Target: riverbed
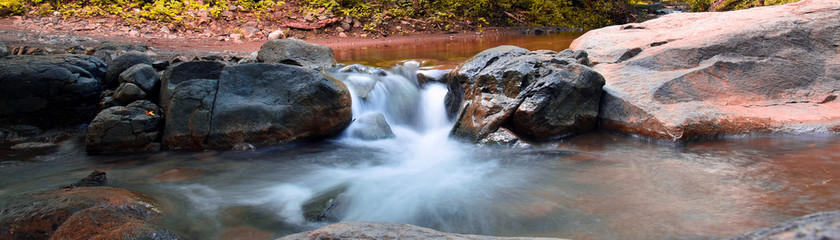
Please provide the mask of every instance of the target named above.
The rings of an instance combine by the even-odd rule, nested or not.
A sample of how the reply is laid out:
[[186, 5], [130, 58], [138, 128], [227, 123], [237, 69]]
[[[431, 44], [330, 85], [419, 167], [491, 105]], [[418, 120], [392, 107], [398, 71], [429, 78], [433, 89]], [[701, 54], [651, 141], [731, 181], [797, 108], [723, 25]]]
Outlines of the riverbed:
[[[95, 170], [107, 171], [110, 186], [131, 189], [154, 197], [163, 207], [166, 214], [159, 224], [186, 239], [223, 239], [243, 230], [264, 237], [277, 237], [320, 227], [335, 221], [371, 221], [408, 223], [448, 232], [504, 236], [559, 237], [577, 239], [702, 239], [732, 236], [811, 213], [840, 209], [840, 137], [833, 135], [742, 135], [690, 143], [661, 142], [633, 136], [595, 131], [552, 142], [540, 143], [532, 148], [513, 148], [470, 144], [447, 138], [452, 123], [443, 117], [443, 85], [430, 84], [418, 90], [418, 122], [395, 123], [393, 115], [388, 117], [396, 137], [369, 142], [345, 135], [321, 142], [259, 147], [254, 151], [161, 152], [141, 154], [87, 155], [81, 135], [60, 143], [56, 148], [39, 151], [0, 150], [0, 201], [27, 192], [55, 189], [74, 182]], [[531, 49], [563, 50], [577, 34], [561, 34], [494, 39], [466, 40], [336, 51], [339, 62], [388, 68], [404, 60], [415, 59], [434, 69], [451, 68], [482, 50], [507, 43]], [[305, 217], [314, 211], [327, 209], [331, 216], [324, 221]], [[365, 111], [363, 106], [354, 106], [354, 111]]]

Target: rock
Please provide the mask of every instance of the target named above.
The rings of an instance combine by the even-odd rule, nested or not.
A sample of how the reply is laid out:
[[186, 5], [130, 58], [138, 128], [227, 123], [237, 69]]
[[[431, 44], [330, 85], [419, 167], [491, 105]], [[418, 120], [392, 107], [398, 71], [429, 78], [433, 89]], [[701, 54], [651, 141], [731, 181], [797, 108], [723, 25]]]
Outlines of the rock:
[[163, 122], [163, 117], [158, 106], [146, 100], [141, 100], [130, 104], [126, 107], [118, 106], [106, 109], [99, 113], [89, 125], [85, 137], [86, 151], [97, 153], [132, 152], [138, 152], [149, 150], [148, 145], [152, 144], [160, 139]]
[[775, 226], [759, 229], [749, 233], [729, 238], [727, 240], [738, 240], [761, 239], [773, 240], [790, 239], [840, 239], [840, 211], [822, 212], [809, 215], [785, 222]]
[[231, 150], [236, 151], [255, 151], [256, 149], [257, 148], [253, 145], [249, 143], [238, 143], [234, 145], [233, 145], [231, 149]]
[[479, 144], [485, 146], [491, 146], [516, 147], [524, 148], [527, 147], [531, 147], [531, 145], [523, 141], [512, 132], [505, 128], [500, 128], [495, 132], [490, 134], [486, 137], [478, 141]]
[[108, 50], [123, 52], [134, 51], [140, 52], [144, 52], [149, 51], [149, 47], [146, 45], [135, 45], [116, 42], [105, 41], [98, 44], [94, 49], [95, 51]]
[[371, 113], [356, 119], [356, 120], [351, 127], [351, 136], [357, 138], [365, 140], [378, 140], [396, 137], [387, 121], [386, 120], [384, 114], [380, 113]]
[[[153, 226], [149, 222], [161, 213], [154, 200], [139, 193], [123, 189], [107, 187], [81, 187], [26, 194], [3, 200], [2, 213], [0, 217], [0, 239], [63, 239], [70, 238], [77, 239], [81, 238], [86, 239], [93, 238], [88, 233], [110, 238], [120, 239], [144, 232], [136, 228], [138, 222], [145, 222], [144, 226], [148, 227]], [[175, 236], [158, 227], [153, 227], [156, 231], [149, 232], [160, 234], [166, 232], [165, 236]]]
[[208, 79], [195, 79], [178, 83], [172, 91], [171, 97], [165, 101], [169, 103], [165, 107], [166, 124], [162, 143], [164, 149], [175, 149], [200, 150], [206, 148], [206, 140], [210, 131], [211, 115], [216, 96], [218, 84], [218, 80]]
[[601, 103], [599, 121], [603, 128], [621, 132], [671, 140], [691, 140], [712, 138], [716, 136], [762, 132], [781, 132], [794, 133], [830, 131], [840, 125], [840, 102], [835, 100], [840, 92], [840, 19], [836, 1], [806, 0], [792, 4], [718, 13], [687, 13], [671, 14], [642, 23], [608, 27], [588, 32], [573, 42], [570, 48], [587, 51], [595, 69], [606, 78], [605, 95]]
[[210, 61], [194, 61], [190, 62], [182, 62], [176, 63], [169, 67], [164, 73], [161, 80], [160, 97], [160, 104], [165, 109], [171, 97], [172, 91], [178, 84], [189, 80], [198, 79], [214, 79], [218, 80], [222, 70], [226, 65], [224, 62]]
[[97, 105], [102, 93], [102, 85], [101, 80], [105, 73], [105, 63], [95, 57], [84, 55], [52, 55], [30, 56], [7, 56], [0, 59], [0, 106], [0, 125], [22, 123], [32, 124], [44, 128], [50, 128], [58, 126], [67, 126], [89, 122], [96, 113]]
[[[138, 64], [129, 68], [122, 72], [119, 76], [119, 83], [130, 83], [134, 84], [139, 87], [145, 92], [150, 94], [159, 92], [160, 82], [160, 77], [157, 72], [157, 71], [152, 65], [142, 64]], [[158, 100], [156, 96], [154, 97], [150, 96], [149, 100], [150, 99]]]
[[[16, 144], [10, 147], [10, 149], [17, 150], [34, 150], [48, 148], [56, 147], [58, 145], [54, 143], [36, 142], [25, 142], [27, 143], [22, 143]], [[4, 141], [0, 138], [0, 142]]]
[[260, 62], [273, 63], [280, 63], [301, 66], [308, 69], [320, 70], [330, 68], [335, 66], [336, 62], [334, 53], [332, 49], [328, 47], [309, 43], [296, 39], [275, 39], [267, 42], [261, 46], [257, 57]]
[[157, 71], [164, 71], [170, 66], [170, 62], [168, 61], [161, 60], [153, 62], [152, 67]]
[[481, 239], [491, 240], [496, 239], [535, 239], [532, 238], [498, 237], [458, 234], [440, 232], [435, 230], [407, 224], [393, 223], [352, 222], [351, 222], [342, 222], [333, 224], [311, 231], [290, 235], [280, 238], [280, 240], [305, 240], [328, 239], [466, 239], [470, 239], [474, 240]]
[[0, 43], [0, 57], [4, 57], [9, 55], [9, 51], [5, 43], [1, 42]]
[[108, 65], [104, 80], [104, 86], [109, 88], [116, 87], [119, 83], [119, 77], [122, 72], [128, 69], [137, 64], [145, 64], [150, 65], [153, 63], [150, 57], [140, 52], [136, 51], [129, 51], [113, 59]]
[[337, 135], [349, 125], [352, 118], [350, 94], [346, 86], [337, 80], [327, 78], [318, 72], [291, 65], [257, 63], [225, 67], [222, 73], [212, 113], [210, 133], [207, 142], [211, 147], [228, 148], [238, 143], [246, 142], [256, 145], [271, 145], [288, 143], [293, 141], [322, 138]]
[[107, 176], [106, 172], [102, 171], [94, 171], [86, 177], [82, 179], [76, 183], [61, 187], [63, 189], [81, 187], [86, 187], [103, 186], [107, 184]]
[[268, 40], [281, 39], [285, 39], [286, 37], [284, 31], [280, 30], [276, 30], [269, 33], [268, 38]]
[[201, 170], [193, 169], [184, 169], [178, 168], [180, 169], [170, 169], [165, 171], [156, 177], [152, 178], [152, 181], [159, 182], [176, 182], [185, 181], [193, 179], [204, 176], [205, 172]]
[[115, 91], [113, 99], [124, 105], [131, 103], [135, 101], [145, 99], [146, 94], [141, 88], [136, 85], [132, 83], [121, 83]]
[[518, 136], [531, 140], [544, 140], [590, 130], [595, 127], [604, 79], [589, 67], [576, 63], [580, 60], [550, 51], [531, 51], [513, 46], [502, 46], [496, 48], [485, 50], [459, 66], [447, 75], [449, 92], [446, 97], [447, 110], [451, 113], [458, 113], [451, 135], [471, 141], [477, 142], [504, 126]]
[[[257, 28], [248, 26], [250, 27], [244, 27], [242, 30], [242, 34], [247, 38], [252, 38], [256, 36], [261, 31]], [[262, 35], [261, 33], [260, 36]]]

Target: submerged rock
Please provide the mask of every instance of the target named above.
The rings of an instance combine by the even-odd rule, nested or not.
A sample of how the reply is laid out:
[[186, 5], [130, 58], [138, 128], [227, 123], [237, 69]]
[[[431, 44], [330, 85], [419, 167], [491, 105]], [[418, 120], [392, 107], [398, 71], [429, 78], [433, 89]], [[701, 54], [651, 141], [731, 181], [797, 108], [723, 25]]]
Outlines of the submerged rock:
[[452, 135], [476, 142], [504, 126], [518, 136], [533, 140], [542, 140], [589, 130], [595, 126], [600, 98], [604, 81], [600, 74], [577, 62], [586, 62], [586, 54], [573, 52], [531, 51], [513, 46], [503, 46], [483, 51], [455, 69], [447, 76], [449, 92], [446, 96], [447, 111], [451, 114], [457, 113], [456, 123], [452, 131]]
[[672, 140], [704, 139], [720, 135], [740, 134], [760, 132], [825, 132], [840, 126], [840, 101], [835, 101], [840, 92], [840, 32], [840, 12], [836, 1], [818, 0], [806, 0], [792, 4], [721, 13], [686, 13], [670, 14], [647, 22], [608, 27], [588, 32], [573, 42], [570, 49], [586, 50], [596, 70], [606, 78], [605, 95], [601, 103], [599, 118], [602, 127], [616, 131]]
[[7, 56], [0, 59], [0, 106], [0, 125], [25, 123], [38, 126], [46, 129], [59, 126], [67, 126], [88, 122], [96, 115], [97, 105], [102, 93], [102, 78], [105, 73], [105, 64], [97, 58], [85, 55], [42, 55], [36, 56], [23, 55], [19, 56]]
[[0, 239], [89, 239], [97, 237], [116, 239], [132, 238], [136, 236], [156, 236], [149, 239], [177, 239], [174, 234], [152, 224], [151, 220], [160, 214], [155, 202], [150, 198], [142, 194], [128, 190], [108, 187], [79, 187], [81, 188], [64, 189], [35, 193], [25, 194], [9, 199], [4, 199], [0, 217]]
[[320, 45], [308, 43], [297, 39], [275, 39], [269, 41], [262, 45], [258, 53], [257, 59], [261, 62], [272, 63], [280, 63], [300, 66], [308, 69], [319, 70], [323, 70], [336, 66], [335, 56], [333, 50], [328, 47]]
[[97, 115], [88, 127], [85, 139], [86, 151], [91, 152], [101, 152], [105, 153], [116, 152], [137, 152], [155, 150], [151, 145], [159, 140], [161, 133], [161, 128], [163, 124], [163, 117], [158, 106], [146, 100], [142, 100], [130, 104], [124, 107], [120, 106], [112, 107], [104, 110]]
[[76, 183], [72, 184], [63, 187], [61, 187], [65, 189], [67, 188], [86, 187], [103, 186], [107, 184], [107, 176], [106, 172], [100, 171], [95, 171]]
[[395, 136], [390, 126], [386, 120], [384, 114], [380, 113], [371, 113], [358, 118], [353, 124], [351, 130], [351, 136], [357, 138], [365, 140], [377, 140], [381, 139], [394, 138]]
[[291, 235], [280, 238], [281, 240], [334, 239], [470, 239], [474, 240], [479, 239], [536, 239], [534, 238], [498, 237], [445, 233], [430, 229], [407, 224], [391, 223], [351, 222], [343, 222], [326, 226], [309, 232], [305, 232]]
[[761, 239], [773, 240], [790, 239], [840, 239], [840, 211], [824, 212], [812, 214], [785, 222], [778, 225], [756, 230], [752, 232], [726, 239], [728, 240], [738, 240]]

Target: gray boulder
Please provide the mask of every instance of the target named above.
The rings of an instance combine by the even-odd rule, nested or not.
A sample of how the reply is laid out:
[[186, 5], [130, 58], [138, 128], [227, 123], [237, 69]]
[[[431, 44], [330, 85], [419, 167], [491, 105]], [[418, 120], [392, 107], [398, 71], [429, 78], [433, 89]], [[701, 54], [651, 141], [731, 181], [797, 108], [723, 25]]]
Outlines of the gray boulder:
[[246, 142], [256, 145], [270, 145], [283, 144], [295, 141], [322, 138], [337, 135], [350, 124], [352, 117], [350, 93], [344, 84], [336, 80], [327, 78], [321, 73], [293, 65], [256, 63], [226, 67], [222, 73], [212, 115], [210, 134], [207, 140], [209, 146], [213, 147], [228, 148], [238, 143]]
[[9, 51], [5, 43], [1, 42], [0, 43], [0, 57], [3, 57], [9, 55]]
[[97, 105], [102, 93], [102, 85], [101, 80], [105, 73], [105, 64], [100, 59], [85, 55], [46, 55], [32, 56], [7, 56], [0, 59], [0, 106], [0, 125], [12, 123], [24, 123], [46, 128], [57, 126], [66, 126], [89, 122], [96, 113]]
[[154, 143], [160, 139], [163, 122], [164, 118], [158, 106], [146, 100], [141, 100], [124, 107], [120, 106], [112, 107], [104, 110], [97, 115], [88, 127], [86, 136], [85, 137], [86, 151], [98, 153], [129, 152], [136, 152], [157, 150]]
[[119, 76], [126, 70], [132, 67], [137, 64], [143, 64], [152, 65], [152, 59], [144, 53], [136, 51], [129, 51], [113, 59], [108, 65], [104, 80], [104, 85], [109, 88], [116, 87], [119, 83]]
[[173, 91], [176, 86], [180, 83], [195, 79], [212, 79], [219, 80], [223, 67], [227, 66], [224, 62], [212, 61], [191, 61], [189, 62], [181, 62], [171, 65], [164, 73], [161, 80], [160, 95], [160, 101], [161, 107], [166, 108]]
[[309, 43], [296, 39], [274, 39], [263, 44], [258, 52], [257, 58], [259, 62], [274, 63], [280, 63], [301, 66], [308, 69], [318, 70], [327, 69], [335, 66], [336, 62], [334, 53], [332, 49], [328, 47]]
[[384, 114], [380, 113], [370, 113], [355, 120], [351, 128], [351, 136], [357, 138], [365, 140], [376, 140], [390, 138], [394, 138], [395, 136], [390, 126], [386, 120]]
[[837, 57], [840, 50], [840, 14], [836, 1], [811, 0], [784, 5], [718, 13], [685, 13], [671, 14], [646, 22], [615, 26], [590, 31], [574, 41], [569, 48], [587, 51], [595, 69], [606, 78], [605, 93], [599, 116], [601, 127], [621, 132], [671, 140], [690, 140], [711, 138], [721, 135], [746, 134], [758, 132], [782, 132], [793, 133], [839, 131], [840, 127], [840, 101], [835, 101], [840, 93], [840, 62]]
[[604, 80], [602, 76], [588, 67], [577, 62], [585, 62], [586, 53], [571, 54], [567, 52], [558, 53], [544, 50], [532, 52], [515, 46], [502, 46], [483, 51], [455, 69], [447, 77], [449, 92], [446, 97], [447, 108], [450, 114], [458, 112], [452, 135], [470, 141], [477, 142], [504, 126], [516, 135], [531, 140], [543, 140], [590, 130], [595, 127]]
[[794, 239], [840, 239], [840, 211], [824, 212], [812, 214], [785, 222], [778, 225], [760, 229], [741, 235], [729, 238], [726, 240], [739, 240], [762, 239], [771, 240]]
[[407, 224], [393, 223], [351, 222], [343, 222], [329, 225], [312, 231], [290, 235], [280, 238], [282, 240], [305, 240], [328, 239], [451, 239], [455, 240], [462, 239], [476, 240], [483, 239], [489, 240], [500, 239], [538, 239], [536, 238], [497, 237], [487, 236], [447, 233]]
[[[137, 64], [122, 72], [119, 76], [119, 83], [131, 83], [136, 85], [139, 87], [145, 92], [150, 94], [159, 92], [158, 88], [160, 87], [160, 77], [154, 67], [150, 65], [146, 64]], [[150, 97], [150, 99], [158, 100], [159, 99]]]
[[210, 125], [218, 84], [218, 80], [210, 79], [196, 79], [178, 83], [173, 90], [170, 98], [166, 100], [167, 104], [165, 110], [166, 124], [162, 144], [163, 148], [170, 149], [200, 150], [206, 148], [206, 139], [210, 132]]
[[142, 89], [136, 85], [132, 83], [122, 83], [117, 88], [114, 93], [113, 99], [120, 103], [123, 105], [129, 104], [135, 101], [144, 99], [146, 97], [146, 93]]

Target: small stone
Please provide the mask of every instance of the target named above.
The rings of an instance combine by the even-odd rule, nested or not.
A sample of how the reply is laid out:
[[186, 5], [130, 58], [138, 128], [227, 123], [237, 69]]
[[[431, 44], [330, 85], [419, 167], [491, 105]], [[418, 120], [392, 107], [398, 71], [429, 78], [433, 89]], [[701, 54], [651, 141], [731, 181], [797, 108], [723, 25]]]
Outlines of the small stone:
[[281, 30], [276, 30], [272, 32], [268, 35], [268, 40], [281, 39], [285, 39], [286, 37], [285, 33]]
[[137, 100], [145, 99], [146, 94], [140, 87], [135, 84], [131, 83], [122, 83], [115, 91], [114, 99], [123, 104], [128, 104]]
[[347, 36], [347, 34], [343, 32], [340, 32], [338, 36], [342, 38], [346, 38]]
[[237, 143], [239, 144], [235, 144], [232, 148], [232, 150], [237, 151], [255, 151], [256, 149], [254, 145], [247, 143]]

